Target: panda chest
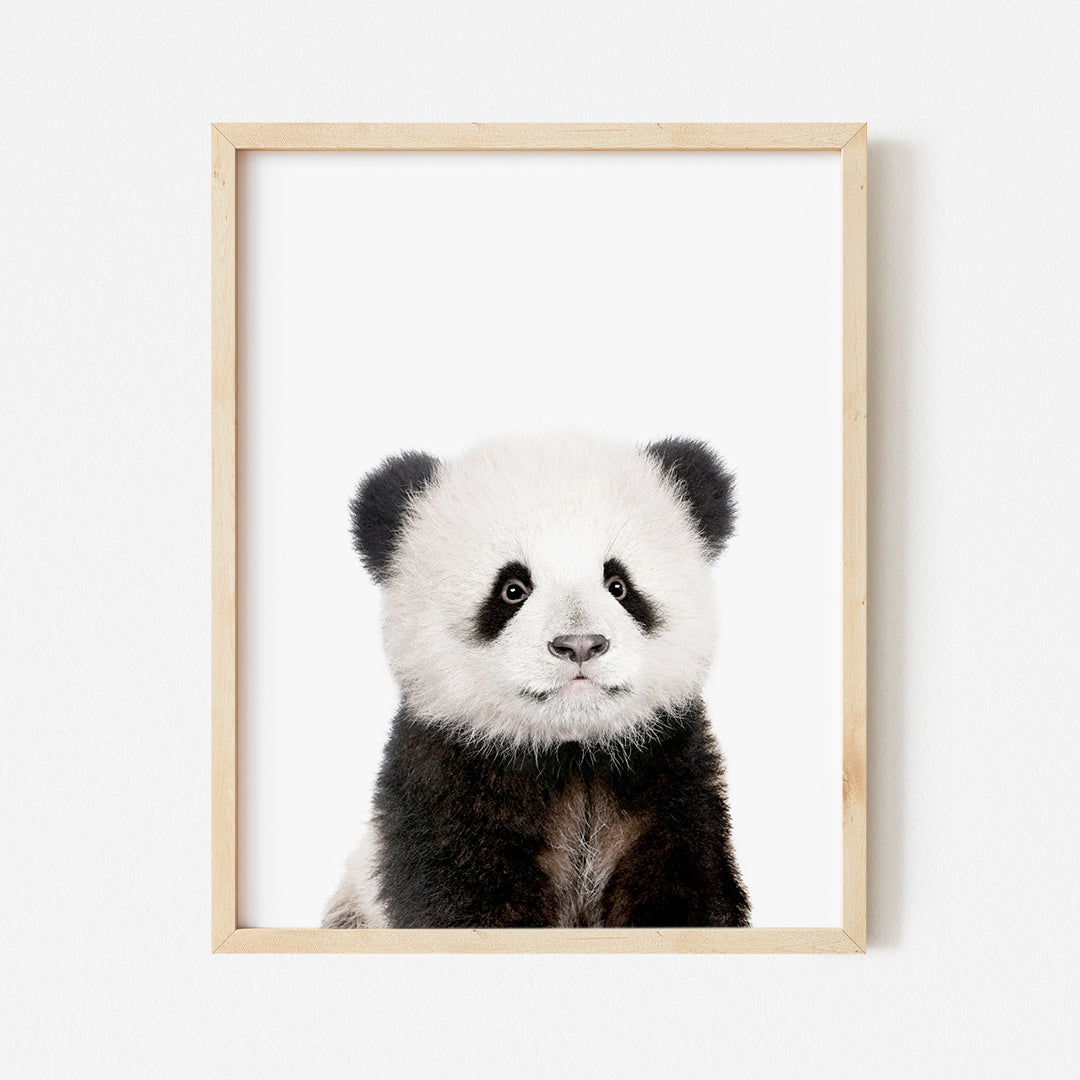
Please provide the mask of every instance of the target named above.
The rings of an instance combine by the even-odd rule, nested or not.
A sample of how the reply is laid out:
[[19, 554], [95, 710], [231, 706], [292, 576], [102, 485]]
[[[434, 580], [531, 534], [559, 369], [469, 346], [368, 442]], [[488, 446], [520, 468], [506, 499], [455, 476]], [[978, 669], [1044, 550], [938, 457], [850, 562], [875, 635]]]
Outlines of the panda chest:
[[538, 863], [548, 878], [552, 913], [552, 925], [563, 927], [597, 927], [610, 923], [610, 911], [605, 918], [604, 897], [613, 874], [645, 829], [643, 815], [627, 812], [608, 785], [600, 780], [573, 777], [553, 799], [545, 816], [543, 828], [543, 846], [538, 856]]

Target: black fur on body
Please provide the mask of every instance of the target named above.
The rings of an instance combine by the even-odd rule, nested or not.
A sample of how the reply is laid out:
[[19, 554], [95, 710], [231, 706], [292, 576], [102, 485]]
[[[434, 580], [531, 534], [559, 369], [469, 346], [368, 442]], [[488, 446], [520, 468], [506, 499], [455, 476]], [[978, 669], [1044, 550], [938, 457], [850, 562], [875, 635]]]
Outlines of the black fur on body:
[[732, 855], [721, 761], [699, 701], [681, 715], [664, 714], [649, 740], [600, 748], [570, 742], [535, 752], [467, 742], [449, 732], [412, 718], [406, 705], [397, 715], [385, 753], [375, 796], [375, 824], [381, 840], [378, 868], [379, 896], [392, 926], [408, 928], [590, 926], [660, 927], [749, 925], [749, 905]]

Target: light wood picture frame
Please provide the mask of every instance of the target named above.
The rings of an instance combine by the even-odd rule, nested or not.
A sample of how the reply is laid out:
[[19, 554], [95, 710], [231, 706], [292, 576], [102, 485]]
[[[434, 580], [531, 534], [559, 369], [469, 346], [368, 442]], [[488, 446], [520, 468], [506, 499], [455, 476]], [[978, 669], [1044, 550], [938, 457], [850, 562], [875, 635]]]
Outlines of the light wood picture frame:
[[[222, 124], [211, 127], [212, 447], [212, 951], [217, 952], [608, 952], [857, 953], [866, 951], [866, 875], [867, 281], [867, 132], [865, 124]], [[836, 927], [635, 929], [436, 930], [257, 928], [238, 926], [238, 760], [237, 723], [238, 655], [237, 438], [238, 154], [268, 150], [500, 151], [543, 150], [606, 151], [833, 151], [839, 154], [842, 183], [842, 403], [842, 546], [843, 757], [842, 766], [842, 925]]]

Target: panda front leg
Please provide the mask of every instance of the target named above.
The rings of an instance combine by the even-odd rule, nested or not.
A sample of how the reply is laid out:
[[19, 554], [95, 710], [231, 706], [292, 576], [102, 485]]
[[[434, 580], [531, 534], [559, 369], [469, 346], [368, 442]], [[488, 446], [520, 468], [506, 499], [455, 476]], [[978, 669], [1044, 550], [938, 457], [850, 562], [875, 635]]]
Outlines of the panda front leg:
[[749, 927], [749, 902], [726, 847], [697, 847], [684, 837], [675, 838], [668, 830], [655, 830], [642, 837], [620, 862], [607, 884], [602, 903], [603, 925], [623, 927]]
[[383, 895], [390, 925], [405, 928], [528, 928], [549, 925], [551, 916], [544, 873], [537, 866], [531, 838], [499, 838], [471, 834], [466, 829], [456, 838], [411, 835], [408, 843], [388, 843], [382, 877]]

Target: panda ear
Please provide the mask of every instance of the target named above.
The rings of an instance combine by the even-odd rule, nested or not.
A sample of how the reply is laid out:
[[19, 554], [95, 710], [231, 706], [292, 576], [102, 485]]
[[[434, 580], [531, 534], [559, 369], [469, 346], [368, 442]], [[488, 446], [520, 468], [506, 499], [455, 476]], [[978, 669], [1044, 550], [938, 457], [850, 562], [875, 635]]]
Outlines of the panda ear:
[[707, 556], [711, 559], [719, 555], [733, 531], [737, 512], [734, 496], [734, 479], [721, 460], [705, 442], [683, 438], [668, 438], [645, 446], [645, 453], [657, 462], [687, 508], [706, 547]]
[[350, 505], [353, 543], [365, 566], [378, 584], [388, 579], [394, 554], [401, 537], [412, 502], [433, 480], [439, 464], [438, 459], [424, 452], [410, 451], [388, 458], [362, 480]]

